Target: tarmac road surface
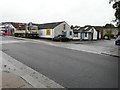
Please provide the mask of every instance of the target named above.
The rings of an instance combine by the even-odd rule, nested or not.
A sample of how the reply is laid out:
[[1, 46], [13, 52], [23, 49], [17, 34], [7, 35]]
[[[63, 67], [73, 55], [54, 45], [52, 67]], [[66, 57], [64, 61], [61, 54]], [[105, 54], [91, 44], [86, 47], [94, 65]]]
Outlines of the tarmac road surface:
[[[117, 88], [118, 86], [118, 58], [116, 57], [100, 55], [86, 52], [78, 51], [62, 48], [49, 45], [42, 43], [32, 43], [34, 42], [20, 40], [10, 39], [6, 37], [5, 37], [1, 40], [3, 40], [2, 49], [2, 51], [6, 53], [14, 58], [30, 67], [39, 72], [58, 83], [63, 86], [69, 88]], [[9, 43], [4, 43], [6, 41]]]

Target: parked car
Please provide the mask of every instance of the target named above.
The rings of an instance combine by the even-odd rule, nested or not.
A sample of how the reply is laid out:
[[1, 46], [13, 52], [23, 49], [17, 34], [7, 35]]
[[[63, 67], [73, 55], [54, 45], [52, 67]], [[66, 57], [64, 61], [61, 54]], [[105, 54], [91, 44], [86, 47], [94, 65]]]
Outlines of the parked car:
[[120, 34], [117, 39], [115, 41], [115, 45], [120, 45]]
[[59, 41], [68, 41], [69, 39], [63, 35], [59, 35], [53, 38], [55, 39], [52, 40]]

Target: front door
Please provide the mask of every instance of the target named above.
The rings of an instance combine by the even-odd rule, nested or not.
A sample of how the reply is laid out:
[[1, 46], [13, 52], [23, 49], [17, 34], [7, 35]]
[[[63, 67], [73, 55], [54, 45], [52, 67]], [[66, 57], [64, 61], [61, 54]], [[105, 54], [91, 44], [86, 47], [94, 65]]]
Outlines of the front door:
[[93, 33], [91, 33], [91, 40], [93, 40]]
[[81, 32], [81, 36], [80, 40], [82, 40], [82, 34]]
[[97, 31], [97, 40], [99, 40], [99, 31]]

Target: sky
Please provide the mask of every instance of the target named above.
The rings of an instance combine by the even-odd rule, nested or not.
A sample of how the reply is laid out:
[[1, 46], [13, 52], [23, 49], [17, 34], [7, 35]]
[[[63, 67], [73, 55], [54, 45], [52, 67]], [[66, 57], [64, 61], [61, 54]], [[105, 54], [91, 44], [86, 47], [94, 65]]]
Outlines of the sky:
[[115, 11], [112, 7], [112, 4], [109, 4], [109, 0], [0, 0], [0, 6], [3, 8], [0, 8], [1, 13], [0, 16], [0, 22], [16, 22], [27, 23], [31, 22], [41, 24], [41, 23], [45, 23], [56, 22], [65, 21], [70, 25], [77, 25], [82, 26], [87, 25], [102, 26], [106, 24], [107, 23], [112, 23], [112, 20], [115, 19], [114, 15]]

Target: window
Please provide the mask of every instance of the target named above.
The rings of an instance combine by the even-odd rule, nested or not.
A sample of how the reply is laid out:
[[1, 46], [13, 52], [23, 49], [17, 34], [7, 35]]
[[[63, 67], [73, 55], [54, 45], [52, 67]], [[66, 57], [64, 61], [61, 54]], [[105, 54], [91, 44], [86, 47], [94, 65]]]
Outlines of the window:
[[78, 33], [75, 32], [74, 35], [74, 37], [78, 37]]
[[72, 31], [70, 31], [70, 35], [72, 35]]
[[66, 28], [66, 24], [63, 25], [63, 30], [67, 29]]
[[85, 37], [87, 37], [87, 33], [85, 33]]

